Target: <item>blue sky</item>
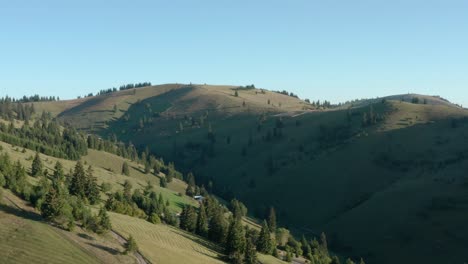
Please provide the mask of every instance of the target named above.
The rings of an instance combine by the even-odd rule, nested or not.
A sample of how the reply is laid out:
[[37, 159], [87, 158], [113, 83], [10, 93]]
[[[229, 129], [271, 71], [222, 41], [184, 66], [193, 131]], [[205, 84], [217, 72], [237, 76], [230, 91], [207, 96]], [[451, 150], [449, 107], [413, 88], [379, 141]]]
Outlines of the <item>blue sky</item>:
[[24, 94], [58, 95], [62, 98], [70, 98], [126, 83], [149, 81], [153, 83], [202, 83], [243, 85], [252, 83], [259, 87], [292, 91], [304, 98], [329, 100], [333, 102], [411, 92], [441, 96], [468, 107], [468, 1], [432, 0], [382, 1], [378, 0], [276, 1], [211, 0], [185, 1], [101, 1], [0, 1], [0, 95], [20, 96]]

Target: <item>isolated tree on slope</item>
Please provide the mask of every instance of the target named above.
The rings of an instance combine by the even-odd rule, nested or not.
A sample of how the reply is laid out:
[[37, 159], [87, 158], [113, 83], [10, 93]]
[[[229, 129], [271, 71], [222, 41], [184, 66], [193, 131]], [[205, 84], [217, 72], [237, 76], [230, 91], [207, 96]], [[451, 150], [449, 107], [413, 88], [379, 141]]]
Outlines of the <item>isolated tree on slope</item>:
[[122, 174], [128, 176], [129, 176], [130, 172], [129, 174], [129, 167], [127, 162], [125, 160], [122, 166]]
[[126, 244], [125, 245], [125, 250], [124, 254], [132, 253], [138, 251], [138, 247], [136, 242], [132, 235], [130, 235], [128, 239]]
[[43, 174], [43, 165], [39, 155], [40, 154], [36, 152], [36, 154], [33, 160], [31, 170], [31, 175], [34, 177], [42, 176]]
[[100, 233], [103, 233], [110, 230], [112, 228], [111, 224], [110, 219], [105, 208], [103, 207], [99, 210], [98, 218], [100, 229]]
[[82, 161], [78, 161], [75, 166], [75, 168], [72, 177], [70, 187], [70, 193], [77, 196], [82, 198], [86, 197], [86, 193], [85, 192], [86, 188], [87, 180], [86, 174], [82, 163], [80, 162]]

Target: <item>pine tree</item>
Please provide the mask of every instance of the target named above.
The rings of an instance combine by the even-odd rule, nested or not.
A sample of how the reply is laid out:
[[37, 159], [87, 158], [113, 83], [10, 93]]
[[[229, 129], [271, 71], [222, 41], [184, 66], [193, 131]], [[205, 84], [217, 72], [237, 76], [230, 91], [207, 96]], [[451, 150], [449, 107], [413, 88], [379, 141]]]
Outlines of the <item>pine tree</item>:
[[323, 249], [323, 252], [328, 254], [328, 249], [327, 240], [326, 236], [324, 232], [322, 232], [320, 238], [321, 246], [320, 244], [322, 251]]
[[86, 173], [86, 178], [87, 176], [86, 183], [86, 191], [85, 189], [86, 196], [91, 204], [94, 204], [98, 202], [100, 197], [99, 188], [98, 186], [96, 177], [94, 177], [93, 172], [92, 166], [89, 166]]
[[130, 175], [128, 163], [125, 161], [124, 160], [122, 167], [122, 174], [128, 176]]
[[348, 264], [355, 264], [355, 262], [350, 259], [351, 258], [348, 258], [345, 263]]
[[[234, 262], [239, 262], [239, 258], [244, 252], [246, 243], [245, 238], [245, 234], [244, 229], [240, 220], [233, 218], [230, 225], [226, 241], [226, 245], [225, 249], [226, 251], [226, 255]], [[240, 258], [240, 263], [242, 260]]]
[[110, 220], [110, 219], [105, 208], [103, 207], [100, 208], [98, 215], [99, 227], [100, 225], [99, 233], [103, 233], [109, 231], [112, 227]]
[[333, 256], [332, 259], [331, 264], [341, 264], [340, 260], [337, 256]]
[[149, 162], [145, 162], [144, 170], [145, 174], [149, 174], [151, 170], [151, 167]]
[[64, 205], [64, 202], [59, 195], [56, 189], [52, 187], [50, 187], [45, 197], [45, 199], [41, 205], [41, 213], [44, 218], [50, 221], [54, 220], [61, 215], [61, 212]]
[[252, 239], [246, 239], [245, 253], [245, 257], [244, 260], [245, 264], [256, 264], [257, 262], [257, 256], [254, 243], [250, 240]]
[[160, 180], [160, 187], [167, 188], [167, 181], [165, 177], [162, 177]]
[[36, 154], [33, 160], [31, 170], [31, 175], [34, 177], [42, 176], [43, 174], [43, 165], [38, 152], [36, 152]]
[[269, 212], [268, 221], [268, 225], [270, 232], [276, 232], [276, 213], [274, 207], [271, 207]]
[[220, 208], [215, 208], [217, 209], [214, 209], [213, 215], [210, 220], [208, 236], [212, 241], [222, 244], [225, 242], [227, 234], [227, 225], [225, 221], [226, 221], [222, 211]]
[[208, 233], [208, 221], [205, 207], [203, 203], [201, 203], [198, 214], [197, 220], [197, 224], [196, 233], [201, 236], [206, 237]]
[[197, 215], [194, 208], [191, 206], [185, 206], [182, 211], [181, 215], [180, 216], [180, 228], [190, 232], [194, 232], [196, 230], [197, 226]]
[[132, 235], [130, 235], [128, 239], [126, 244], [125, 245], [125, 250], [124, 254], [132, 253], [138, 251], [138, 247], [136, 242]]
[[85, 193], [86, 188], [87, 178], [82, 164], [81, 161], [78, 161], [75, 166], [70, 185], [70, 194], [75, 195], [81, 198], [82, 198], [86, 197], [86, 191]]
[[64, 176], [63, 165], [58, 161], [57, 161], [54, 167], [53, 179], [57, 181], [58, 182], [63, 182], [64, 178]]
[[365, 264], [364, 260], [362, 259], [364, 258], [361, 258], [359, 264]]
[[269, 254], [271, 249], [271, 238], [269, 228], [267, 223], [264, 219], [262, 226], [257, 242], [257, 250], [260, 252], [267, 254]]

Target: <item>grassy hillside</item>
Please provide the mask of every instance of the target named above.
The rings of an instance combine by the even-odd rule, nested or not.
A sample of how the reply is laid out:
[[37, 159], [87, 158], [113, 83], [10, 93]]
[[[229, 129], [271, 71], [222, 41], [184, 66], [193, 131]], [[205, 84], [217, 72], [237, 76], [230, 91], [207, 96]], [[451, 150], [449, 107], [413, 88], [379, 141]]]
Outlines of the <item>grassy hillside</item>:
[[[112, 118], [107, 117], [106, 122], [98, 131], [102, 135], [116, 134], [119, 139], [130, 142], [141, 148], [149, 147], [152, 152], [170, 161], [175, 161], [178, 168], [194, 171], [198, 182], [212, 187], [215, 192], [225, 198], [237, 197], [248, 205], [251, 214], [261, 217], [270, 205], [276, 208], [281, 222], [297, 232], [317, 234], [324, 230], [329, 234], [331, 246], [347, 255], [363, 256], [371, 263], [391, 263], [405, 259], [437, 263], [443, 260], [455, 263], [466, 260], [459, 249], [467, 245], [468, 232], [460, 224], [461, 211], [466, 210], [467, 179], [464, 172], [468, 166], [468, 148], [462, 144], [468, 136], [467, 111], [436, 97], [416, 95], [400, 95], [325, 111], [303, 110], [309, 106], [295, 98], [271, 92], [263, 93], [259, 90], [239, 90], [236, 97], [232, 86], [179, 86], [153, 96], [161, 87], [141, 88], [147, 94], [134, 103], [118, 110]], [[130, 98], [129, 90], [96, 101], [94, 105], [60, 113], [60, 119], [80, 122], [77, 117], [90, 117], [94, 111], [110, 111], [117, 98]], [[91, 120], [80, 126], [86, 129], [100, 126]], [[432, 254], [427, 254], [426, 248], [431, 248]], [[406, 258], [411, 254], [415, 260]]]
[[[0, 233], [3, 239], [0, 243], [0, 257], [7, 263], [132, 263], [136, 263], [136, 259], [131, 255], [121, 255], [124, 249], [122, 244], [110, 233], [98, 235], [82, 229], [78, 226], [75, 230], [70, 232], [50, 225], [43, 220], [36, 209], [32, 208], [24, 201], [14, 195], [9, 191], [3, 190], [3, 199], [0, 203]], [[224, 256], [222, 248], [202, 238], [176, 228], [162, 224], [151, 224], [145, 220], [115, 213], [109, 213], [114, 230], [125, 237], [134, 236], [144, 256], [154, 263], [223, 263], [220, 258]], [[177, 190], [185, 191], [186, 184], [176, 179], [170, 183], [169, 189], [159, 187], [159, 177], [143, 173], [143, 167], [127, 160], [130, 165], [130, 176], [125, 176], [118, 173], [124, 160], [120, 157], [104, 152], [89, 149], [89, 154], [81, 158], [86, 165], [92, 165], [99, 183], [110, 183], [113, 191], [121, 188], [125, 180], [132, 182], [134, 188], [143, 189], [149, 180], [155, 185], [154, 190], [170, 202], [171, 210], [180, 211], [181, 207], [188, 204], [199, 206], [194, 200], [184, 195], [179, 195]], [[35, 153], [29, 150], [24, 150], [0, 141], [1, 151], [8, 154], [12, 160], [18, 160], [27, 168], [31, 167], [32, 157]], [[51, 172], [56, 161], [60, 161], [64, 166], [66, 172], [74, 166], [75, 162], [52, 157], [40, 154], [46, 168]], [[259, 254], [264, 264], [275, 263], [280, 263], [273, 258]], [[28, 177], [28, 182], [37, 183], [37, 178]], [[103, 193], [101, 198], [106, 199]]]
[[85, 251], [76, 244], [64, 238], [58, 230], [41, 221], [40, 217], [36, 214], [24, 211], [16, 206], [12, 201], [16, 198], [5, 190], [4, 199], [0, 201], [0, 235], [2, 239], [0, 239], [0, 258], [2, 263], [97, 263], [101, 262], [96, 257]]
[[[205, 116], [204, 124], [191, 125], [191, 117], [159, 118], [152, 124], [127, 132], [123, 130], [135, 127], [137, 120], [119, 121], [110, 124], [110, 129], [122, 139], [134, 142], [138, 146], [150, 145], [152, 151], [170, 160], [174, 160], [179, 167], [194, 171], [199, 180], [206, 183], [211, 180], [217, 193], [228, 199], [235, 196], [246, 202], [252, 212], [260, 218], [268, 206], [272, 205], [276, 207], [282, 222], [301, 232], [306, 231], [317, 234], [324, 230], [331, 234], [337, 248], [353, 245], [345, 250], [347, 254], [365, 257], [371, 261], [386, 263], [403, 258], [408, 252], [394, 250], [390, 256], [385, 249], [401, 245], [401, 238], [397, 236], [381, 236], [383, 231], [400, 233], [415, 244], [413, 251], [422, 253], [414, 256], [424, 259], [422, 252], [426, 246], [424, 234], [433, 229], [431, 224], [423, 224], [413, 233], [401, 223], [420, 223], [415, 215], [427, 213], [427, 208], [435, 196], [444, 195], [460, 200], [457, 194], [463, 193], [461, 172], [466, 166], [465, 155], [461, 160], [455, 158], [467, 149], [457, 143], [465, 141], [466, 126], [462, 124], [452, 129], [452, 120], [467, 115], [466, 111], [446, 105], [432, 105], [414, 104], [398, 101], [385, 102], [372, 105], [374, 112], [385, 117], [383, 121], [367, 127], [361, 126], [363, 113], [369, 113], [370, 106], [349, 110], [316, 112], [292, 115], [281, 115], [281, 125], [275, 115], [267, 115], [243, 113], [223, 115], [217, 112]], [[432, 180], [436, 176], [433, 167], [453, 159], [457, 159], [450, 170], [455, 183], [451, 186]], [[398, 215], [398, 218], [388, 218], [386, 226], [370, 225], [368, 221], [385, 201], [392, 201], [396, 203], [378, 216]], [[410, 183], [417, 189], [403, 188], [404, 195], [393, 196], [388, 190], [400, 185], [405, 186]], [[438, 235], [436, 239], [445, 239], [455, 250], [458, 239]], [[441, 224], [444, 228], [452, 226], [449, 215]], [[377, 242], [384, 237], [388, 237], [388, 242], [381, 248]], [[366, 235], [360, 235], [358, 239], [350, 230], [360, 230]], [[129, 115], [143, 111], [135, 107], [128, 110]], [[443, 257], [451, 254], [452, 250], [439, 253]], [[440, 167], [442, 171], [449, 172], [447, 167]], [[423, 176], [413, 180], [415, 174]], [[211, 129], [213, 139], [208, 135]]]
[[225, 113], [250, 112], [258, 112], [264, 111], [273, 112], [298, 111], [311, 106], [296, 98], [269, 91], [263, 91], [259, 89], [239, 90], [238, 95], [234, 97], [236, 86], [189, 85], [175, 84], [166, 84], [135, 89], [120, 91], [109, 94], [62, 102], [48, 102], [34, 103], [37, 110], [47, 111], [78, 128], [94, 131], [98, 131], [103, 128], [107, 128], [108, 123], [122, 117], [131, 106], [138, 106], [146, 112], [146, 118], [149, 119], [160, 114], [173, 117], [195, 112], [206, 112], [219, 111]]

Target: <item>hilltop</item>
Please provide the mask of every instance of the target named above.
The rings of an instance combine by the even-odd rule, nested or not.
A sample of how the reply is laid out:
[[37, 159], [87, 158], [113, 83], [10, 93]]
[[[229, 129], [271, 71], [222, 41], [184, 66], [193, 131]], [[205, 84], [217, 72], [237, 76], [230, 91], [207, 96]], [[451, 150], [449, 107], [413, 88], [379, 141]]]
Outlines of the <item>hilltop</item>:
[[[408, 263], [419, 261], [430, 263], [459, 263], [464, 257], [461, 253], [468, 243], [462, 238], [468, 236], [468, 231], [462, 224], [461, 212], [467, 208], [465, 171], [468, 166], [468, 148], [459, 142], [466, 141], [468, 130], [467, 111], [439, 97], [411, 94], [357, 101], [334, 108], [316, 106], [292, 96], [260, 89], [229, 86], [190, 85], [169, 84], [115, 92], [109, 94], [65, 102], [35, 103], [36, 109], [52, 110], [60, 120], [71, 123], [86, 131], [97, 133], [105, 138], [114, 137], [172, 161], [185, 173], [193, 171], [197, 181], [225, 199], [237, 198], [246, 203], [255, 217], [263, 218], [267, 208], [274, 206], [277, 210], [280, 222], [299, 233], [306, 232], [314, 236], [324, 231], [331, 235], [330, 244], [335, 250], [349, 255], [362, 256], [372, 263]], [[432, 249], [431, 255], [426, 253], [427, 247]]]

